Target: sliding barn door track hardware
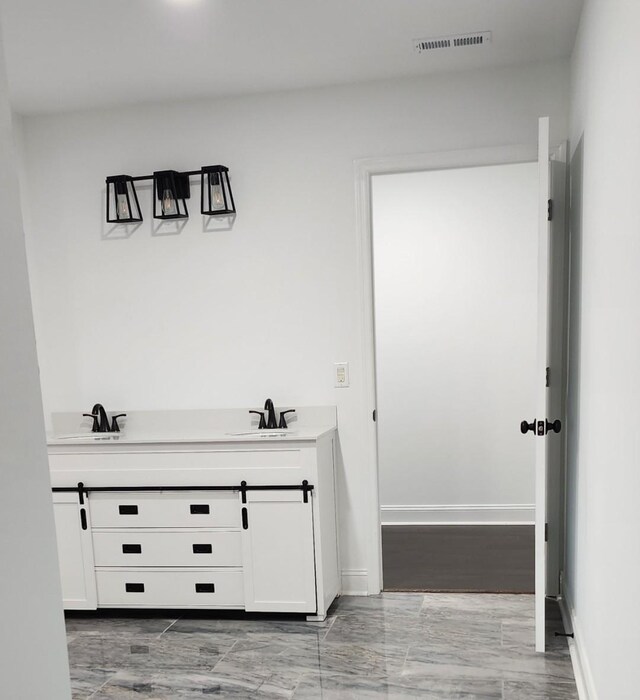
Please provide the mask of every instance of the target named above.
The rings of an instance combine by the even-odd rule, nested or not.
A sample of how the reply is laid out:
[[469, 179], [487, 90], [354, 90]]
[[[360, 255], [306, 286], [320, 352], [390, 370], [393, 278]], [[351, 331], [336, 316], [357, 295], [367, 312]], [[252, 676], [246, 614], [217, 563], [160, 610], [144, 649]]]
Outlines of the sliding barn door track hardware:
[[84, 505], [85, 497], [91, 492], [151, 492], [174, 491], [233, 491], [241, 493], [245, 504], [247, 491], [284, 491], [299, 490], [303, 492], [304, 502], [308, 502], [308, 495], [316, 488], [305, 479], [301, 484], [286, 484], [248, 485], [246, 481], [242, 481], [240, 485], [214, 486], [177, 486], [173, 485], [155, 486], [100, 486], [92, 487], [80, 482], [74, 487], [52, 487], [52, 492], [78, 492], [79, 505]]

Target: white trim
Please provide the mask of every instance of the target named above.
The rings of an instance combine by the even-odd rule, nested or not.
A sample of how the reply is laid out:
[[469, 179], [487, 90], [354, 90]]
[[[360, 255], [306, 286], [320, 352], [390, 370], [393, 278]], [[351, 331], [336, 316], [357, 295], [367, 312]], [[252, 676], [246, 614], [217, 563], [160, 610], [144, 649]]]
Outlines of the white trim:
[[364, 441], [363, 448], [363, 458], [368, 478], [367, 498], [368, 510], [366, 517], [369, 527], [367, 542], [368, 581], [367, 588], [369, 594], [378, 594], [382, 588], [382, 562], [376, 425], [372, 420], [372, 412], [376, 406], [375, 355], [371, 221], [371, 179], [372, 175], [483, 166], [537, 161], [537, 149], [535, 144], [527, 145], [499, 146], [470, 150], [446, 151], [363, 159], [354, 161], [357, 250], [357, 286], [360, 311], [360, 345], [362, 352], [363, 384], [366, 408], [362, 416]]
[[578, 693], [580, 700], [598, 700], [592, 673], [584, 645], [580, 626], [576, 617], [574, 607], [566, 596], [559, 599], [565, 630], [569, 633], [574, 632], [574, 638], [567, 638]]
[[369, 578], [367, 569], [346, 569], [342, 571], [342, 595], [355, 595], [367, 596], [369, 592], [368, 589], [368, 582]]
[[460, 525], [516, 524], [533, 525], [535, 517], [535, 504], [453, 504], [451, 505], [381, 505], [381, 521], [383, 525], [439, 525], [443, 524]]

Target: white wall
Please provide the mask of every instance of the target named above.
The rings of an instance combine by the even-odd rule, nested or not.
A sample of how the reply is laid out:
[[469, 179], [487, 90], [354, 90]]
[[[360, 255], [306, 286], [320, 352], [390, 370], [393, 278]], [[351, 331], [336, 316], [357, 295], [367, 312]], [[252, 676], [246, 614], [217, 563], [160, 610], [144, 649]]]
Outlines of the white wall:
[[37, 698], [60, 700], [70, 697], [69, 671], [54, 531], [53, 515], [34, 333], [11, 119], [8, 101], [3, 52], [0, 44], [0, 208], [3, 212], [0, 239], [0, 446], [0, 696], [14, 700], [31, 700]]
[[[370, 500], [366, 476], [374, 466], [363, 462], [362, 444], [372, 407], [365, 402], [362, 379], [362, 346], [356, 260], [354, 158], [536, 142], [538, 115], [552, 115], [556, 141], [566, 136], [568, 65], [563, 62], [524, 67], [221, 100], [25, 118], [25, 157], [30, 207], [29, 244], [37, 334], [46, 412], [89, 409], [95, 401], [136, 409], [252, 406], [270, 395], [277, 404], [338, 404], [341, 443], [340, 490], [342, 553], [348, 587], [365, 590], [369, 536], [365, 516]], [[212, 162], [229, 165], [239, 213], [232, 231], [204, 232], [196, 200], [191, 200], [192, 216], [180, 235], [153, 235], [148, 192], [141, 193], [146, 222], [127, 239], [106, 234], [102, 201], [105, 176], [118, 173], [143, 174], [162, 168], [193, 169]], [[332, 363], [343, 359], [351, 362], [351, 389], [333, 390]]]
[[587, 0], [573, 58], [571, 140], [574, 151], [572, 161], [572, 270], [570, 356], [568, 554], [565, 591], [574, 611], [576, 640], [593, 698], [624, 700], [637, 699], [640, 686], [640, 604], [637, 591], [640, 578], [640, 508], [640, 447], [638, 427], [640, 420], [640, 233], [640, 167], [640, 46], [636, 40], [640, 21], [640, 4], [624, 0]]
[[534, 513], [534, 440], [519, 433], [520, 420], [533, 418], [535, 400], [537, 293], [538, 163], [526, 163], [375, 176], [372, 181], [376, 354], [380, 496], [383, 522], [533, 522]]

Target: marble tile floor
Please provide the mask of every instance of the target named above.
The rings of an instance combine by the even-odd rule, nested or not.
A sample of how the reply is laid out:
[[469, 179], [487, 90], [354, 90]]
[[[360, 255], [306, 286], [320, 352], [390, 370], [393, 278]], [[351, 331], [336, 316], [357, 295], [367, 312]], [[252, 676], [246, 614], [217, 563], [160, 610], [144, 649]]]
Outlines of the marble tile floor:
[[553, 635], [563, 629], [557, 606], [550, 604], [548, 612], [548, 652], [541, 656], [534, 651], [534, 610], [533, 595], [387, 593], [373, 597], [342, 597], [335, 602], [326, 621], [312, 624], [297, 616], [262, 616], [213, 612], [155, 611], [102, 611], [95, 613], [68, 613], [66, 623], [74, 699], [202, 700], [209, 697], [248, 698], [344, 699], [497, 700], [578, 700], [566, 639]]

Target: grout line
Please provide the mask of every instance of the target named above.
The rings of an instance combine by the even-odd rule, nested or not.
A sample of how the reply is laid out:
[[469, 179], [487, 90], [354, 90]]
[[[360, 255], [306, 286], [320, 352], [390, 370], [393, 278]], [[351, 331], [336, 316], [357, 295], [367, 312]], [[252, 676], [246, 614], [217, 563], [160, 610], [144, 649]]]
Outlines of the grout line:
[[93, 697], [109, 683], [109, 681], [113, 679], [118, 674], [116, 673], [115, 673], [109, 677], [103, 684], [89, 695], [87, 699], [88, 700]]
[[335, 616], [334, 615], [330, 624], [326, 629], [325, 633], [319, 641], [323, 642], [324, 641], [325, 641], [335, 622], [337, 618], [337, 613]]
[[412, 644], [408, 644], [407, 647], [400, 672], [399, 676], [402, 678], [405, 667], [410, 649]]
[[309, 675], [309, 671], [305, 670], [299, 676], [295, 686], [291, 694], [291, 698], [294, 698], [299, 686], [303, 680], [304, 679]]
[[163, 635], [174, 625], [182, 618], [178, 618], [172, 622], [162, 631], [158, 637], [159, 640], [162, 635]]
[[229, 649], [219, 658], [213, 666], [212, 670], [216, 670], [215, 669], [219, 663], [223, 661], [226, 657], [233, 649], [237, 643], [238, 643], [239, 639], [235, 639], [233, 643]]

